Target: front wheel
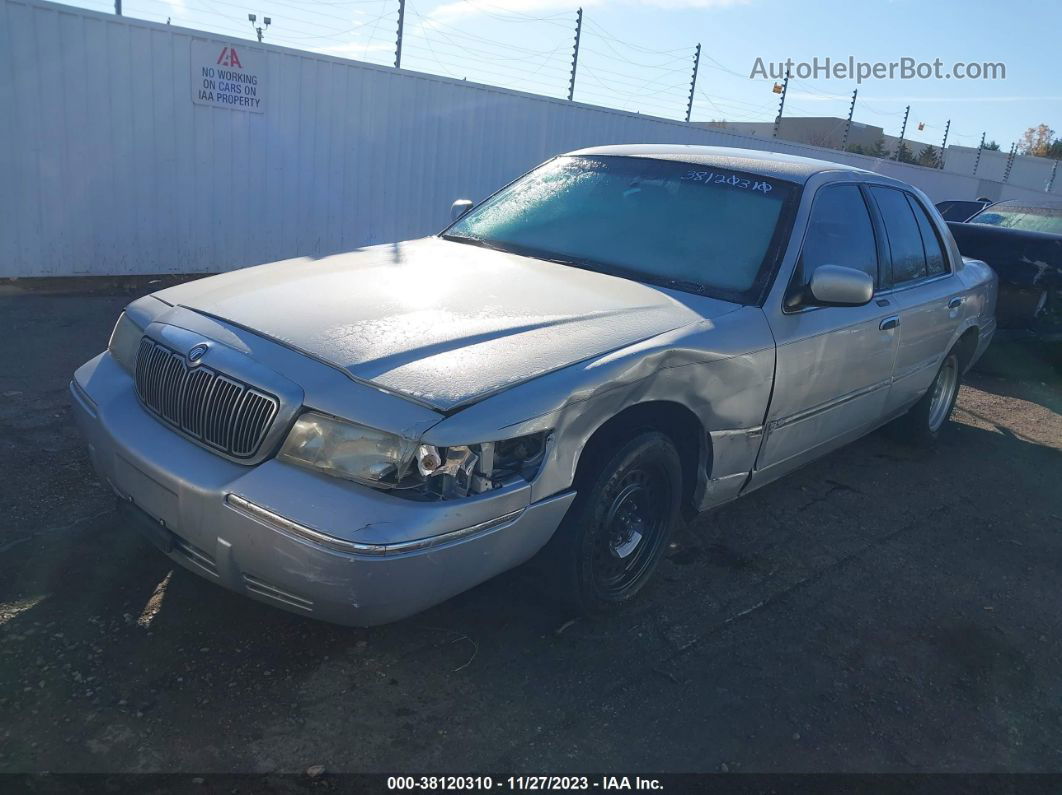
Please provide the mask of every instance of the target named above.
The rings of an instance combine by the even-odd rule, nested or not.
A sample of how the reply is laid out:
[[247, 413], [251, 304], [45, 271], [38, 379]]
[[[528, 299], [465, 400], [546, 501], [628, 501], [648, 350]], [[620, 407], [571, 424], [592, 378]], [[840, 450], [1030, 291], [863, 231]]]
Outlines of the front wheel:
[[930, 444], [936, 441], [952, 412], [958, 395], [961, 370], [958, 356], [953, 350], [945, 357], [931, 386], [922, 398], [902, 417], [897, 421], [903, 437], [912, 442], [923, 444]]
[[595, 614], [610, 612], [633, 598], [649, 580], [665, 550], [679, 516], [682, 482], [681, 464], [678, 452], [670, 439], [659, 432], [644, 432], [594, 461], [586, 462], [591, 471], [581, 473], [578, 495], [552, 542], [551, 579], [560, 591], [559, 596], [580, 613]]

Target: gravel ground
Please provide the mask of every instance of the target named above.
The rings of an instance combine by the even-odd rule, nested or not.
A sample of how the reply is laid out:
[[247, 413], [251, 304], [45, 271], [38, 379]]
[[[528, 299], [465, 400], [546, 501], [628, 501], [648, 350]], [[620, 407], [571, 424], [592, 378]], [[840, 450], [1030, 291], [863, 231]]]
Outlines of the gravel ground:
[[522, 772], [711, 771], [758, 772], [1062, 771], [1062, 398], [1056, 372], [1044, 369], [1022, 379], [969, 375], [951, 426], [936, 451], [914, 451], [878, 432], [683, 529], [648, 593], [627, 612], [603, 622], [571, 621], [543, 598], [531, 570], [512, 571], [422, 615], [391, 626], [355, 631], [292, 616], [232, 594], [177, 568], [115, 519], [112, 497], [95, 479], [72, 421], [66, 386], [73, 369], [101, 349], [129, 290], [65, 294], [27, 292], [7, 286], [0, 296], [0, 772], [301, 771], [318, 763], [331, 771]]

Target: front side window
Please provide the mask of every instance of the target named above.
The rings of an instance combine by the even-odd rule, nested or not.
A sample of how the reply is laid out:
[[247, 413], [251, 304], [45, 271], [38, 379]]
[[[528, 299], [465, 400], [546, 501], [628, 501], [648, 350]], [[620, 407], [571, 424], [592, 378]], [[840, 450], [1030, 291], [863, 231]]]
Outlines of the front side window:
[[897, 189], [878, 186], [872, 186], [870, 190], [875, 199], [882, 216], [891, 252], [893, 285], [898, 285], [925, 278], [927, 274], [926, 258], [921, 235], [917, 221], [904, 193]]
[[770, 278], [780, 250], [789, 233], [789, 213], [785, 211], [800, 190], [794, 183], [753, 174], [659, 159], [612, 156], [564, 156], [544, 165], [507, 187], [444, 231], [444, 239], [489, 247], [742, 303], [755, 303]]
[[864, 271], [878, 283], [878, 268], [876, 244], [869, 214], [860, 189], [854, 185], [835, 185], [824, 187], [815, 195], [801, 257], [801, 278], [806, 282], [817, 267], [828, 264], [849, 267]]

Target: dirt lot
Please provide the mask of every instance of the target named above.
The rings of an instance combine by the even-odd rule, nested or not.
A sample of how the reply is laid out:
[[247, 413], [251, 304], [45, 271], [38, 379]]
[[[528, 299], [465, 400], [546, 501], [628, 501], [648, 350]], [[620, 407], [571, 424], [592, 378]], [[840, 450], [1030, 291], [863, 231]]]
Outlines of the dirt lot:
[[51, 295], [7, 289], [0, 296], [0, 771], [298, 771], [319, 763], [334, 771], [600, 772], [677, 771], [1062, 771], [1062, 393], [1046, 374], [1020, 382], [973, 374], [963, 389], [955, 420], [936, 452], [916, 452], [875, 434], [684, 529], [648, 594], [628, 612], [607, 622], [572, 622], [542, 600], [531, 572], [511, 572], [418, 617], [388, 627], [354, 631], [295, 617], [237, 596], [179, 569], [115, 520], [112, 496], [95, 480], [72, 422], [66, 387], [73, 368], [100, 350], [128, 293]]

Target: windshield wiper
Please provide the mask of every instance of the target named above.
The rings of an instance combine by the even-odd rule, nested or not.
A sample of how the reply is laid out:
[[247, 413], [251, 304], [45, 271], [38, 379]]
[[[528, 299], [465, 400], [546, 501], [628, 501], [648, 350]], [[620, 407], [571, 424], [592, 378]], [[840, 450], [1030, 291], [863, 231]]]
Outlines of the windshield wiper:
[[678, 279], [666, 279], [658, 282], [663, 286], [702, 295], [706, 292], [704, 285], [694, 281]]
[[462, 243], [497, 251], [508, 252], [509, 249], [481, 238], [477, 238], [469, 236], [449, 234], [442, 234], [441, 238], [449, 241]]

